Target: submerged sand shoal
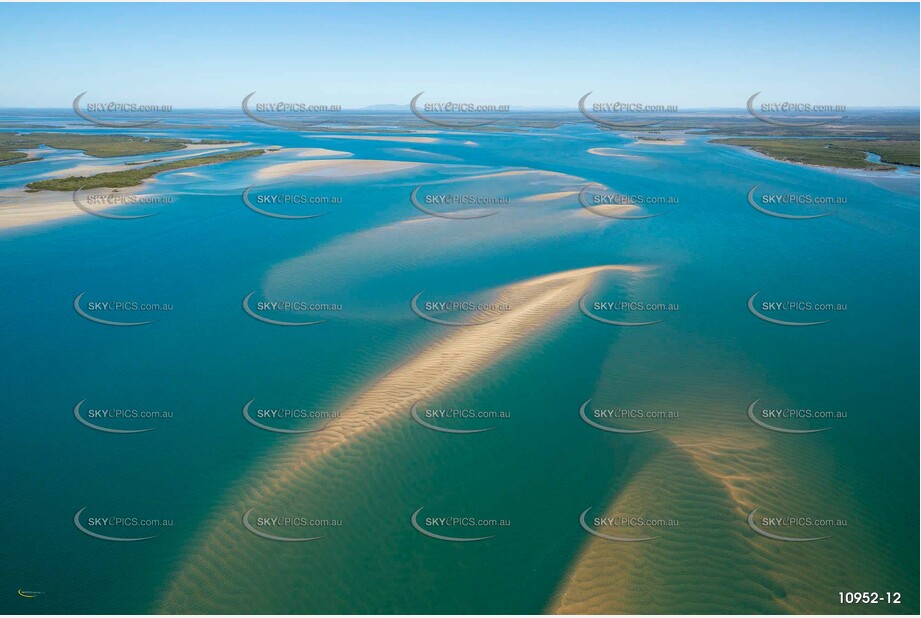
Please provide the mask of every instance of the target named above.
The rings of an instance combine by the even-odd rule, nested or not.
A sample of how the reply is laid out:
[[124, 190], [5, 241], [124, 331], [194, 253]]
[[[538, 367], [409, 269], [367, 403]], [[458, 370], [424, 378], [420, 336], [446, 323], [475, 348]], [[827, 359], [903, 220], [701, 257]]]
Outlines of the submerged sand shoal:
[[[493, 321], [471, 327], [447, 329], [444, 337], [375, 382], [343, 408], [347, 413], [333, 420], [320, 432], [296, 439], [280, 449], [254, 478], [244, 479], [202, 531], [175, 575], [169, 583], [156, 611], [168, 613], [198, 611], [203, 607], [232, 607], [234, 593], [225, 587], [223, 553], [211, 551], [237, 536], [242, 516], [248, 505], [286, 499], [297, 494], [303, 482], [315, 475], [327, 458], [337, 457], [347, 445], [361, 443], [365, 449], [374, 447], [374, 432], [406, 416], [415, 401], [434, 396], [460, 384], [488, 368], [520, 344], [552, 325], [562, 312], [575, 309], [580, 297], [589, 290], [597, 275], [607, 272], [640, 273], [644, 268], [631, 266], [600, 266], [552, 274], [510, 285], [497, 291], [494, 302], [509, 304], [511, 309]], [[271, 560], [271, 554], [260, 554], [263, 560]], [[249, 554], [249, 560], [257, 560], [256, 554]]]

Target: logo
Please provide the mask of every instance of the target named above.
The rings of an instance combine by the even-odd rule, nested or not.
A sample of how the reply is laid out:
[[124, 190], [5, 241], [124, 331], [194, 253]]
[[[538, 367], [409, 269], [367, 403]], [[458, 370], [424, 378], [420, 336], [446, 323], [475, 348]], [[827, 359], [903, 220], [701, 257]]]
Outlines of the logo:
[[423, 421], [420, 417], [417, 409], [420, 401], [416, 401], [411, 408], [411, 416], [417, 423], [429, 429], [440, 432], [452, 434], [469, 434], [480, 433], [492, 430], [496, 428], [495, 426], [481, 429], [467, 430], [443, 428]]
[[[413, 97], [409, 105], [411, 112], [420, 119], [434, 125], [446, 128], [466, 129], [480, 127], [496, 123], [496, 119], [486, 121], [476, 122], [459, 123], [442, 120], [437, 120], [421, 112], [418, 108], [418, 101], [425, 91], [422, 91]], [[449, 112], [476, 112], [499, 111], [508, 111], [507, 106], [479, 106], [471, 104], [461, 103], [456, 104], [451, 102], [443, 104], [431, 104], [425, 106], [426, 110]]]
[[[747, 305], [750, 312], [755, 316], [763, 320], [777, 325], [797, 327], [812, 326], [829, 323], [831, 320], [826, 320], [810, 322], [798, 322], [781, 320], [769, 317], [761, 313], [755, 308], [754, 301], [760, 292], [759, 290], [749, 298]], [[782, 309], [788, 303], [782, 302], [777, 303], [762, 303], [762, 306], [769, 306], [776, 309]], [[795, 304], [804, 304], [796, 302]]]
[[[578, 101], [578, 107], [583, 116], [597, 125], [604, 127], [619, 129], [625, 129], [645, 127], [661, 123], [661, 121], [657, 121], [642, 123], [630, 123], [614, 122], [603, 119], [587, 111], [584, 104], [593, 91], [589, 91]], [[627, 110], [611, 110], [614, 111], [629, 111]]]
[[588, 525], [585, 519], [586, 515], [593, 507], [589, 507], [583, 511], [579, 518], [580, 524], [584, 530], [595, 536], [611, 541], [620, 542], [640, 542], [654, 540], [661, 537], [642, 537], [636, 538], [615, 536], [602, 533], [599, 532]]
[[[578, 194], [578, 198], [580, 205], [591, 213], [608, 218], [624, 220], [633, 220], [653, 218], [661, 215], [662, 213], [643, 215], [626, 215], [602, 212], [595, 210], [592, 204], [589, 204], [585, 196], [587, 191], [593, 187], [604, 188], [600, 183], [591, 183], [583, 188]], [[602, 201], [600, 205], [633, 205], [629, 202], [622, 204], [617, 200], [609, 198]], [[606, 196], [598, 196], [603, 198]]]
[[[428, 302], [424, 305], [431, 310], [453, 310], [474, 311], [489, 310], [493, 308], [508, 311], [507, 305], [497, 305], [494, 307], [489, 304], [483, 304], [468, 302], [461, 302], [453, 301], [451, 302]], [[475, 326], [482, 325], [497, 320], [500, 316], [476, 322], [460, 322], [445, 320], [428, 315], [421, 310], [418, 305], [418, 300], [424, 292], [424, 290], [417, 294], [412, 298], [410, 303], [411, 309], [418, 317], [434, 323], [449, 326]]]
[[[72, 195], [72, 201], [77, 208], [86, 213], [101, 218], [117, 220], [127, 220], [147, 218], [153, 216], [158, 213], [153, 213], [141, 215], [123, 215], [107, 214], [93, 210], [86, 206], [79, 198], [78, 194], [82, 191], [83, 187], [79, 187]], [[102, 197], [110, 202], [115, 201], [115, 196], [92, 196], [91, 200]], [[120, 203], [127, 204], [132, 203], [126, 199]]]
[[755, 400], [748, 406], [748, 416], [752, 422], [766, 429], [777, 432], [792, 434], [807, 434], [823, 432], [832, 428], [830, 427], [817, 429], [801, 430], [776, 427], [768, 424], [756, 418], [754, 411], [755, 405], [761, 400]]
[[[315, 429], [307, 429], [299, 430], [283, 429], [269, 426], [258, 422], [250, 416], [250, 406], [256, 399], [252, 399], [244, 405], [242, 411], [244, 419], [251, 424], [261, 429], [272, 432], [287, 434], [298, 434], [313, 433], [322, 431], [326, 426]], [[284, 417], [284, 414], [270, 414], [269, 417]]]
[[488, 211], [485, 213], [440, 213], [427, 208], [420, 203], [418, 199], [418, 193], [424, 185], [419, 185], [410, 193], [410, 200], [413, 206], [422, 212], [428, 215], [440, 218], [448, 219], [461, 220], [479, 219], [491, 216], [497, 213], [497, 211]]
[[[89, 530], [81, 524], [80, 519], [81, 514], [88, 508], [84, 507], [75, 514], [73, 520], [77, 529], [87, 535], [97, 539], [114, 542], [133, 542], [144, 541], [156, 538], [156, 535], [152, 536], [133, 538], [116, 537], [103, 535], [93, 532]], [[96, 520], [97, 524], [104, 525], [129, 524], [135, 522], [129, 522], [119, 518], [117, 521], [113, 518], [90, 518]]]
[[[778, 126], [787, 127], [813, 127], [827, 124], [835, 120], [839, 120], [840, 117], [822, 121], [812, 122], [791, 122], [781, 121], [764, 115], [754, 110], [754, 100], [762, 92], [760, 91], [752, 95], [748, 100], [746, 106], [749, 114], [755, 118], [764, 122]], [[797, 103], [782, 103], [780, 104], [762, 104], [762, 111], [772, 111], [785, 112], [790, 111], [797, 112], [828, 111], [839, 108], [836, 106], [814, 106], [809, 104]]]
[[661, 428], [637, 430], [632, 430], [620, 429], [603, 425], [593, 421], [586, 415], [586, 409], [591, 400], [591, 398], [584, 402], [580, 408], [580, 416], [582, 420], [591, 426], [606, 432], [625, 434], [639, 434], [652, 432], [660, 430]]
[[594, 320], [605, 324], [625, 327], [648, 326], [662, 322], [664, 320], [660, 320], [641, 322], [631, 322], [611, 320], [606, 318], [601, 317], [591, 312], [586, 305], [586, 299], [589, 293], [585, 293], [579, 300], [579, 308], [582, 313], [588, 317]]
[[[748, 517], [748, 524], [752, 530], [761, 535], [768, 538], [780, 541], [789, 542], [806, 542], [817, 541], [831, 538], [830, 536], [812, 537], [805, 538], [797, 537], [789, 537], [776, 534], [761, 529], [755, 522], [755, 514], [759, 511], [761, 506], [751, 511]], [[762, 521], [773, 521], [778, 524], [783, 523], [779, 520], [786, 518], [770, 518], [768, 519], [762, 518]]]
[[[250, 515], [255, 509], [251, 508], [243, 514], [242, 520], [244, 527], [249, 531], [257, 536], [274, 541], [285, 542], [303, 542], [314, 541], [326, 538], [326, 535], [311, 537], [285, 537], [269, 534], [258, 529], [251, 524], [249, 520]], [[257, 518], [267, 525], [275, 524], [278, 518]]]
[[[248, 117], [257, 122], [272, 126], [299, 131], [307, 130], [330, 121], [329, 118], [312, 122], [276, 120], [272, 120], [255, 114], [249, 107], [250, 99], [256, 94], [255, 91], [250, 93], [243, 99], [241, 104], [242, 110]], [[336, 105], [309, 105], [301, 103], [276, 103], [274, 104], [257, 104], [257, 111], [280, 112], [305, 112], [309, 113], [318, 112], [334, 112], [341, 111], [341, 107]]]
[[155, 430], [157, 428], [151, 428], [132, 430], [121, 430], [108, 428], [93, 424], [83, 418], [80, 412], [81, 406], [87, 400], [85, 399], [77, 403], [73, 411], [75, 418], [82, 424], [92, 429], [102, 432], [120, 434], [131, 434], [142, 433]]
[[754, 193], [761, 184], [755, 184], [748, 193], [748, 203], [756, 210], [764, 214], [775, 217], [784, 219], [795, 220], [815, 219], [825, 217], [830, 215], [834, 212], [828, 212], [820, 214], [810, 215], [794, 215], [775, 212], [757, 204], [754, 198]]
[[[425, 536], [439, 540], [451, 542], [475, 542], [495, 538], [495, 535], [471, 538], [446, 536], [433, 533], [425, 529], [418, 523], [417, 518], [419, 514], [425, 507], [420, 507], [411, 515], [411, 524], [416, 530]], [[438, 520], [437, 523], [446, 524], [450, 524], [467, 525], [467, 522], [457, 520], [465, 520], [473, 518], [428, 518], [431, 520]]]
[[[256, 320], [270, 324], [281, 326], [307, 326], [319, 324], [327, 320], [321, 320], [301, 322], [290, 322], [271, 319], [258, 314], [249, 307], [250, 298], [255, 294], [254, 290], [243, 299], [242, 306], [245, 312]], [[282, 309], [281, 303], [261, 303], [259, 304], [272, 305], [268, 308], [275, 309]]]
[[[295, 220], [308, 219], [320, 217], [329, 214], [329, 212], [305, 215], [289, 215], [274, 213], [259, 208], [252, 203], [249, 197], [250, 192], [257, 185], [252, 185], [243, 191], [242, 198], [243, 202], [249, 209], [258, 214], [268, 217], [280, 219]], [[273, 202], [278, 201], [284, 202], [284, 198], [280, 200], [272, 200]], [[278, 196], [268, 196], [277, 198]]]
[[[106, 320], [92, 316], [82, 309], [80, 305], [80, 301], [86, 292], [85, 291], [76, 296], [73, 302], [73, 307], [78, 314], [88, 320], [101, 324], [113, 326], [139, 326], [153, 323], [158, 320], [154, 320], [135, 322], [123, 322]], [[103, 303], [91, 303], [91, 308], [94, 306], [99, 309], [104, 310], [134, 310], [138, 308], [137, 303], [109, 302]]]
[[[135, 128], [151, 126], [160, 122], [159, 120], [131, 123], [116, 123], [99, 121], [80, 109], [80, 103], [83, 96], [87, 94], [86, 90], [73, 100], [72, 109], [80, 117], [100, 127], [115, 128]], [[144, 111], [143, 106], [139, 106], [128, 104], [112, 104], [105, 105], [102, 111]]]

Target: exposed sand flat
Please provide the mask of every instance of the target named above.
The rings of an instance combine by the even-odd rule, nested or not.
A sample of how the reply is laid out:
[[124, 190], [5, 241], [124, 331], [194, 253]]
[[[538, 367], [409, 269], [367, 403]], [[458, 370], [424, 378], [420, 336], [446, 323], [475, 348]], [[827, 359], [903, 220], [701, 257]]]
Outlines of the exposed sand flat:
[[[212, 149], [222, 149], [220, 150], [245, 146], [252, 145], [252, 142], [242, 141], [237, 142], [232, 142], [220, 144], [212, 144], [214, 143], [204, 144], [194, 143], [190, 144], [186, 144], [185, 148], [175, 151], [165, 151], [165, 153], [172, 152], [185, 152]], [[155, 156], [159, 153], [150, 153]]]
[[432, 144], [441, 142], [441, 139], [432, 137], [412, 136], [390, 136], [386, 135], [372, 136], [350, 135], [325, 135], [324, 133], [323, 138], [360, 140], [369, 141], [379, 141], [400, 142], [426, 144]]
[[[77, 216], [92, 218], [92, 216], [82, 211], [74, 204], [72, 192], [48, 191], [30, 193], [18, 189], [0, 191], [0, 230], [3, 230], [64, 219]], [[85, 204], [93, 196], [126, 196], [141, 193], [143, 186], [116, 189], [97, 189], [80, 192], [80, 201]], [[103, 211], [118, 207], [124, 204], [104, 202], [92, 205], [92, 210]], [[151, 212], [158, 207], [151, 205]]]
[[539, 194], [525, 197], [519, 200], [523, 202], [539, 202], [550, 201], [578, 195], [579, 191], [571, 191], [562, 191]]
[[639, 159], [644, 158], [639, 155], [629, 154], [623, 153], [614, 148], [600, 147], [587, 149], [587, 152], [594, 155], [609, 157], [615, 157]]
[[259, 180], [268, 180], [296, 176], [315, 176], [337, 178], [379, 175], [409, 170], [426, 165], [425, 163], [396, 161], [356, 159], [338, 159], [330, 160], [321, 159], [317, 160], [299, 161], [268, 166], [257, 171], [256, 176]]
[[324, 148], [298, 148], [294, 149], [286, 148], [276, 152], [287, 153], [294, 153], [296, 156], [306, 158], [339, 157], [347, 157], [354, 156], [354, 154], [350, 152], [333, 150]]
[[241, 515], [253, 505], [271, 505], [275, 510], [303, 498], [303, 492], [329, 464], [356, 461], [356, 456], [380, 447], [376, 440], [377, 433], [401, 418], [405, 420], [412, 404], [458, 385], [484, 371], [524, 341], [553, 326], [554, 321], [562, 312], [575, 311], [577, 302], [601, 272], [639, 273], [643, 268], [626, 266], [604, 266], [574, 270], [540, 277], [504, 287], [495, 294], [495, 301], [512, 307], [494, 321], [473, 327], [446, 329], [444, 337], [375, 382], [343, 408], [344, 415], [330, 422], [323, 431], [293, 440], [270, 455], [252, 478], [244, 479], [200, 533], [167, 587], [155, 611], [164, 613], [238, 610], [266, 592], [260, 583], [267, 574], [286, 569], [279, 559], [278, 548], [241, 530]]
[[639, 145], [637, 144], [647, 145], [670, 146], [680, 146], [686, 144], [686, 140], [682, 138], [672, 138], [648, 139], [636, 138], [632, 145]]

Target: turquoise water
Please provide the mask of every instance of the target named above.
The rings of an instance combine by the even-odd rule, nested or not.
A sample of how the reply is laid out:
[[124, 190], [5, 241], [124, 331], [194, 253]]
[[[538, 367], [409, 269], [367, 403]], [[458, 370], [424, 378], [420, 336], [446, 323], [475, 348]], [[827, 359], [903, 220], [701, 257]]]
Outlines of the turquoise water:
[[[918, 426], [918, 178], [869, 178], [778, 162], [692, 136], [681, 146], [634, 144], [630, 138], [575, 125], [517, 133], [433, 134], [438, 144], [347, 140], [234, 123], [220, 114], [209, 128], [182, 128], [148, 134], [247, 141], [255, 145], [345, 150], [360, 159], [414, 161], [431, 165], [394, 173], [350, 178], [293, 177], [274, 183], [256, 177], [268, 165], [305, 160], [292, 151], [160, 175], [149, 192], [176, 197], [170, 206], [125, 206], [119, 214], [158, 213], [134, 222], [79, 216], [43, 225], [0, 231], [3, 289], [0, 341], [7, 367], [0, 379], [7, 413], [3, 457], [5, 497], [4, 610], [14, 612], [138, 612], [175, 610], [169, 591], [180, 591], [187, 610], [272, 612], [539, 613], [550, 607], [591, 539], [578, 525], [579, 512], [615, 503], [644, 461], [666, 454], [692, 454], [710, 438], [752, 439], [752, 460], [721, 454], [695, 471], [712, 495], [668, 486], [667, 474], [650, 491], [668, 492], [670, 508], [699, 517], [678, 531], [692, 541], [660, 556], [661, 575], [685, 580], [684, 590], [662, 592], [652, 604], [626, 600], [633, 611], [784, 611], [787, 598], [799, 611], [917, 612]], [[509, 410], [511, 417], [489, 433], [465, 436], [438, 434], [415, 425], [407, 413], [324, 466], [324, 477], [302, 480], [312, 513], [343, 520], [323, 542], [271, 545], [269, 558], [236, 550], [233, 538], [210, 550], [207, 574], [187, 572], [215, 513], [227, 508], [239, 483], [266, 475], [265, 458], [291, 442], [290, 436], [262, 431], [242, 420], [243, 403], [346, 411], [350, 398], [445, 335], [447, 330], [413, 316], [408, 300], [423, 289], [433, 298], [471, 298], [540, 275], [609, 263], [651, 267], [644, 277], [600, 276], [591, 297], [678, 304], [658, 325], [633, 329], [602, 325], [572, 309], [500, 361], [440, 396], [434, 404]], [[809, 514], [848, 519], [829, 543], [773, 545], [744, 526], [748, 502], [735, 503], [713, 469], [738, 466], [746, 498], [778, 514]], [[468, 221], [436, 220], [397, 224], [425, 216], [411, 206], [408, 193], [418, 185], [515, 198], [494, 217]], [[521, 196], [577, 190], [595, 181], [623, 194], [674, 197], [678, 203], [646, 208], [656, 218], [615, 222], [583, 211], [575, 196], [521, 203]], [[511, 521], [509, 529], [480, 544], [438, 543], [413, 531], [408, 518], [420, 506], [442, 514], [469, 513]], [[342, 197], [330, 214], [302, 222], [258, 216], [243, 205], [240, 192], [252, 185]], [[578, 407], [591, 396], [599, 405], [677, 410], [680, 416], [653, 436], [616, 436], [592, 429], [579, 420]], [[765, 432], [744, 417], [754, 398], [778, 406], [847, 410], [830, 432], [791, 436]], [[259, 298], [342, 303], [320, 326], [283, 329], [245, 315], [240, 301], [254, 290]], [[755, 318], [745, 304], [759, 290], [765, 300], [801, 299], [847, 304], [827, 325], [785, 328]], [[745, 198], [755, 183], [760, 191], [845, 197], [830, 217], [796, 222], [759, 214]], [[169, 303], [154, 324], [125, 329], [95, 324], [75, 314], [73, 298], [86, 290], [88, 299]], [[172, 418], [111, 421], [112, 427], [158, 429], [128, 436], [93, 431], [74, 420], [74, 405], [85, 398], [87, 406], [171, 411]], [[72, 517], [86, 506], [85, 517], [132, 516], [172, 521], [156, 530], [110, 529], [112, 535], [158, 537], [138, 543], [105, 542], [79, 533]], [[67, 152], [68, 159], [0, 167], [0, 190], [93, 158]], [[838, 591], [901, 592], [901, 606], [839, 606]], [[722, 554], [694, 534], [709, 521], [746, 549], [745, 555]], [[718, 592], [694, 585], [694, 557], [719, 556], [710, 576], [727, 584]], [[740, 560], [767, 583], [755, 593], [733, 593]], [[565, 174], [470, 177], [524, 168]], [[614, 148], [628, 157], [594, 156], [590, 148]], [[19, 599], [16, 589], [42, 592], [36, 599]], [[824, 576], [794, 585], [811, 568]], [[635, 320], [644, 316], [630, 313], [606, 317]], [[241, 544], [256, 542], [241, 528]]]

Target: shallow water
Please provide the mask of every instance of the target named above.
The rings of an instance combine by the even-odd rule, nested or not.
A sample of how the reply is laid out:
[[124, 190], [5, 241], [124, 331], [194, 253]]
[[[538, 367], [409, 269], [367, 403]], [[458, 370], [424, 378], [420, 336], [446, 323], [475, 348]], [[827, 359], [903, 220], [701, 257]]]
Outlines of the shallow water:
[[[838, 604], [838, 591], [901, 592], [901, 606], [859, 606], [860, 611], [917, 613], [918, 423], [917, 409], [918, 179], [847, 176], [771, 160], [689, 136], [684, 146], [637, 144], [628, 137], [574, 125], [531, 132], [435, 134], [436, 144], [359, 140], [285, 132], [217, 115], [202, 127], [149, 131], [150, 135], [239, 140], [257, 145], [347, 151], [357, 159], [415, 161], [426, 165], [394, 173], [340, 178], [300, 176], [265, 183], [256, 174], [270, 165], [306, 160], [291, 149], [247, 160], [161, 174], [146, 192], [176, 198], [169, 206], [124, 206], [119, 214], [157, 213], [143, 220], [115, 221], [83, 215], [44, 225], [0, 231], [4, 287], [0, 339], [8, 363], [0, 383], [8, 414], [3, 466], [7, 499], [4, 579], [16, 588], [43, 592], [36, 612], [236, 611], [426, 613], [851, 611]], [[296, 437], [259, 430], [242, 419], [243, 404], [348, 412], [348, 403], [392, 370], [455, 331], [413, 316], [408, 303], [417, 292], [436, 300], [488, 299], [501, 288], [541, 275], [606, 264], [649, 267], [641, 276], [598, 275], [588, 299], [677, 304], [678, 310], [653, 313], [664, 322], [637, 328], [611, 326], [584, 317], [575, 304], [496, 361], [438, 395], [430, 405], [510, 411], [489, 433], [445, 435], [417, 425], [407, 414], [375, 426], [290, 483], [291, 497], [260, 505], [268, 514], [342, 519], [320, 542], [280, 543], [217, 527], [251, 490], [268, 483]], [[579, 528], [579, 514], [591, 505], [593, 512], [679, 519], [658, 541], [624, 545], [595, 538]], [[773, 516], [795, 515], [848, 520], [821, 543], [782, 543], [754, 534], [745, 520], [756, 506]], [[261, 192], [284, 191], [341, 198], [323, 217], [298, 221], [266, 218], [246, 208], [240, 194], [252, 184]], [[409, 518], [419, 506], [436, 515], [466, 515], [510, 521], [492, 540], [449, 544], [413, 530]], [[429, 217], [412, 206], [408, 194], [421, 184], [423, 191], [509, 197], [493, 216], [465, 221]], [[677, 411], [652, 434], [615, 435], [592, 428], [579, 418], [579, 406], [590, 397], [597, 406]], [[74, 297], [85, 291], [85, 300], [156, 302], [172, 305], [146, 326], [121, 328], [92, 323], [73, 311]], [[748, 205], [747, 194], [756, 183], [759, 192], [844, 197], [826, 218], [794, 221], [765, 215]], [[324, 324], [288, 329], [253, 320], [240, 305], [250, 291], [255, 299], [341, 303], [342, 310], [311, 313]], [[643, 220], [615, 220], [590, 213], [573, 196], [589, 182], [626, 195], [673, 198], [675, 203], [646, 206]], [[832, 428], [820, 434], [787, 435], [766, 430], [747, 420], [746, 407], [757, 398], [766, 406], [846, 411], [846, 418], [788, 423], [787, 428]], [[846, 304], [846, 311], [772, 314], [789, 320], [832, 319], [815, 327], [785, 327], [757, 319], [745, 305], [756, 291], [760, 301], [799, 300]], [[99, 420], [109, 427], [155, 430], [126, 436], [95, 431], [76, 422], [72, 409], [83, 399], [89, 407], [171, 411], [172, 418]], [[99, 527], [118, 536], [158, 536], [145, 542], [105, 542], [79, 533], [72, 517], [86, 506], [84, 516], [170, 519], [171, 527]], [[79, 164], [125, 163], [59, 151], [42, 162], [0, 167], [0, 190]], [[610, 319], [640, 322], [648, 311], [599, 312]], [[559, 200], [523, 201], [524, 197], [567, 191]], [[316, 421], [285, 421], [285, 428], [317, 427]], [[482, 420], [463, 420], [451, 428], [481, 428]], [[482, 530], [459, 527], [454, 536], [479, 536]], [[783, 533], [805, 537], [809, 528], [787, 527]], [[493, 176], [522, 168], [551, 172]], [[630, 419], [622, 427], [646, 428], [650, 422]]]

